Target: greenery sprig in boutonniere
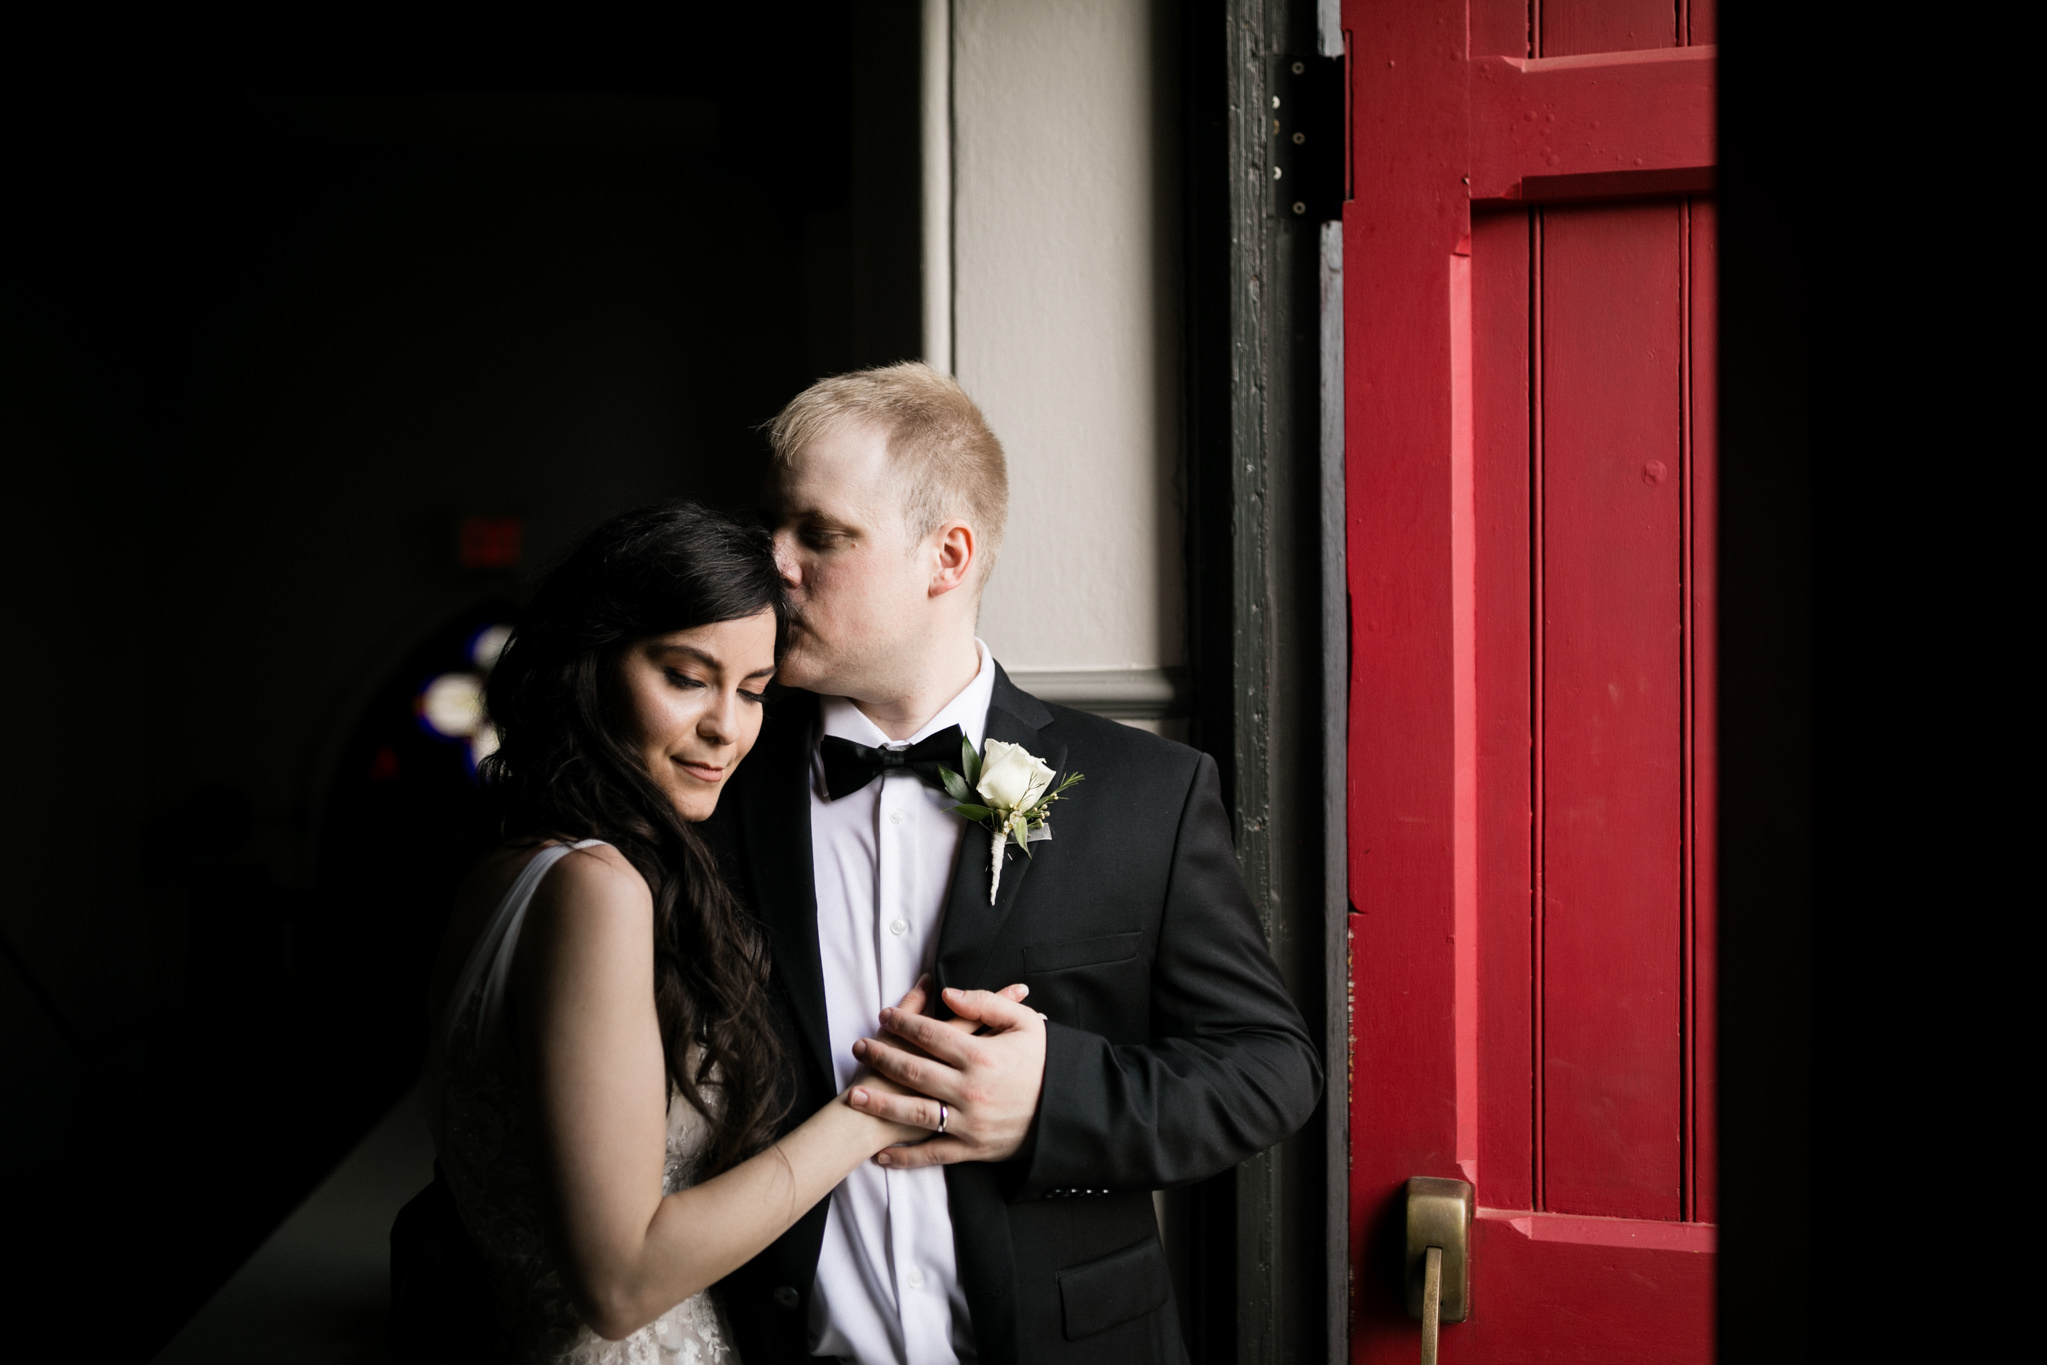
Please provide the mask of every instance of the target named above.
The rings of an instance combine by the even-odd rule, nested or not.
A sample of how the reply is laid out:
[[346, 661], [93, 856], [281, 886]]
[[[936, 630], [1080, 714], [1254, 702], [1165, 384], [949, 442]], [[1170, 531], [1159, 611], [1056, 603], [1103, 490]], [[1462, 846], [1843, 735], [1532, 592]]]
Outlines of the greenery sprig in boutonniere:
[[938, 770], [948, 793], [959, 803], [951, 811], [991, 831], [992, 870], [989, 903], [995, 903], [1007, 844], [1012, 839], [1030, 856], [1029, 843], [1051, 838], [1048, 820], [1051, 806], [1085, 775], [1073, 772], [1054, 790], [1050, 785], [1056, 774], [1046, 763], [1020, 746], [989, 738], [985, 745], [985, 758], [975, 753], [970, 741], [962, 739], [963, 775], [941, 765]]

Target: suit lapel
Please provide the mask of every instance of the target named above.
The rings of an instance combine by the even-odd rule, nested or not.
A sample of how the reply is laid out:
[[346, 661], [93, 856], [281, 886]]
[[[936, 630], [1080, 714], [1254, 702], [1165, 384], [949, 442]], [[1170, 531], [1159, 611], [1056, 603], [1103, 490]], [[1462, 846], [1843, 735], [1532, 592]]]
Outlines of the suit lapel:
[[817, 923], [816, 897], [810, 817], [811, 764], [820, 712], [816, 696], [791, 691], [782, 700], [754, 757], [757, 766], [742, 789], [743, 832], [747, 871], [759, 913], [769, 933], [774, 973], [781, 976], [800, 1035], [815, 1067], [820, 1068], [827, 1092], [834, 1089]]
[[[945, 1166], [959, 1275], [969, 1303], [981, 1359], [989, 1365], [1014, 1365], [1018, 1357], [1018, 1296], [1008, 1203], [1002, 1191], [1001, 1168], [979, 1162]], [[989, 905], [990, 839], [986, 831], [974, 826], [966, 831], [949, 888], [936, 962], [937, 984], [992, 988], [1005, 983], [981, 980], [987, 958], [1021, 895], [1034, 859], [1010, 847], [996, 904]], [[1042, 733], [1053, 717], [1039, 701], [1016, 688], [998, 666], [985, 737], [1021, 745], [1047, 762], [1063, 779], [1065, 746], [1047, 743]], [[1037, 846], [1036, 857], [1050, 856], [1057, 840]]]
[[[988, 886], [991, 874], [991, 835], [978, 825], [966, 830], [951, 877], [939, 938], [935, 972], [937, 986], [994, 987], [978, 979], [985, 960], [1015, 906], [1035, 857], [1047, 857], [1057, 840], [1041, 843], [1030, 857], [1008, 845], [996, 904], [989, 904]], [[1051, 715], [1037, 700], [1013, 686], [998, 664], [985, 737], [1019, 745], [1046, 761], [1055, 771], [1054, 785], [1064, 777], [1064, 745], [1047, 745], [1040, 730], [1051, 722]]]

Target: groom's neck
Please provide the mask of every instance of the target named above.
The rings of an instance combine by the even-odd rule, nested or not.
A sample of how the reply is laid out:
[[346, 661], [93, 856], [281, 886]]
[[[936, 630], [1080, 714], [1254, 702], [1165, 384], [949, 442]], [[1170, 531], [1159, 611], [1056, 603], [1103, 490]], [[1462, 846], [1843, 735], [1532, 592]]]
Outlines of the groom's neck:
[[893, 741], [910, 739], [973, 681], [980, 667], [979, 649], [971, 633], [932, 650], [923, 660], [891, 678], [886, 686], [875, 689], [878, 695], [851, 698], [860, 711]]

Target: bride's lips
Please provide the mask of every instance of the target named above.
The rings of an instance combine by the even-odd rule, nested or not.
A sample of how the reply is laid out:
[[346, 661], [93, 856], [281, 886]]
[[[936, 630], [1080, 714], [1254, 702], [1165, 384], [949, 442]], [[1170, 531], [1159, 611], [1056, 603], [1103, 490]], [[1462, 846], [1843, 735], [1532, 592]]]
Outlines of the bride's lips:
[[685, 772], [701, 781], [712, 783], [721, 781], [726, 771], [725, 766], [674, 759], [675, 765]]

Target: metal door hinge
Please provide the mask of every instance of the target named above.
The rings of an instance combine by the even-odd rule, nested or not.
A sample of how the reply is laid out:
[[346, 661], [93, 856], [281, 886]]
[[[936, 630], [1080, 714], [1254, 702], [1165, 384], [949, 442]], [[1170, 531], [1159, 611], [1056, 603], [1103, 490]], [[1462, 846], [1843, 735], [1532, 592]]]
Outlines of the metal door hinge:
[[1344, 64], [1342, 57], [1281, 56], [1273, 60], [1268, 112], [1271, 135], [1270, 173], [1273, 179], [1276, 209], [1281, 218], [1319, 222], [1338, 217], [1348, 193], [1346, 121], [1347, 109]]

